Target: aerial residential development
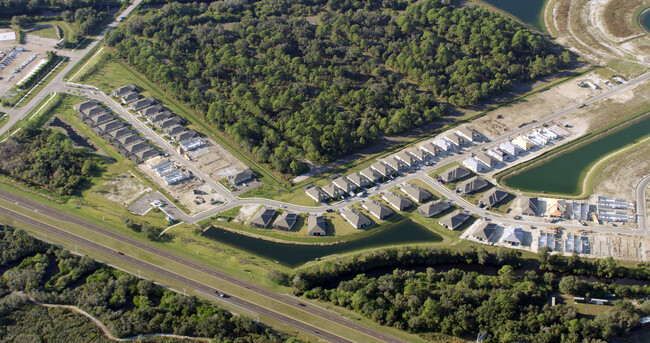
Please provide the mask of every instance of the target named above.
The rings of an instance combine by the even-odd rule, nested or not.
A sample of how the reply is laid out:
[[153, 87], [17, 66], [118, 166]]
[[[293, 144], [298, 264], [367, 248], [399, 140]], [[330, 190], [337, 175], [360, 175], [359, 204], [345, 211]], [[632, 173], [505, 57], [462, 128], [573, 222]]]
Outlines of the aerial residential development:
[[267, 342], [641, 342], [650, 335], [650, 158], [650, 28], [648, 3], [634, 0], [544, 0], [515, 4], [489, 0], [307, 1], [38, 1], [16, 0], [0, 4], [0, 341], [97, 342], [117, 340]]

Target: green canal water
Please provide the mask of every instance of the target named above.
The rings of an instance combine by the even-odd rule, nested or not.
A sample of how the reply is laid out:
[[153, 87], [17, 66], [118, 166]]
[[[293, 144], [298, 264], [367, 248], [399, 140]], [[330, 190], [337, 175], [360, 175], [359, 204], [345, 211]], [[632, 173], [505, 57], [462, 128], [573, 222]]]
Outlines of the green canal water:
[[481, 0], [493, 6], [509, 13], [520, 19], [521, 21], [530, 25], [542, 31], [546, 30], [543, 23], [543, 10], [547, 0]]
[[415, 243], [433, 243], [442, 241], [442, 237], [421, 225], [407, 219], [370, 235], [342, 243], [324, 246], [316, 245], [305, 245], [281, 243], [255, 238], [213, 227], [211, 227], [202, 235], [233, 247], [267, 259], [276, 261], [291, 268], [321, 257], [363, 249], [392, 245]]
[[501, 181], [509, 187], [526, 191], [574, 195], [579, 195], [585, 172], [596, 162], [607, 155], [644, 138], [650, 134], [650, 114], [645, 117], [603, 135], [566, 152], [533, 165], [532, 167], [526, 168], [521, 172], [504, 177]]

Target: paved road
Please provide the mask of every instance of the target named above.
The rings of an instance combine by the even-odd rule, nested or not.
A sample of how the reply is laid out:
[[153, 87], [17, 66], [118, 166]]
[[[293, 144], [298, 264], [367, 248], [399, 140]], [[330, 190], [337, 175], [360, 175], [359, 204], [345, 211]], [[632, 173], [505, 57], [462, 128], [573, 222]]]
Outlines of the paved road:
[[[532, 128], [557, 119], [578, 110], [583, 103], [589, 105], [609, 97], [615, 94], [635, 86], [650, 79], [650, 72], [629, 81], [625, 84], [616, 86], [578, 104], [573, 105], [554, 113], [526, 126], [516, 129], [496, 138], [489, 143], [491, 145], [497, 145], [502, 142], [508, 141], [528, 131]], [[232, 201], [226, 205], [203, 212], [193, 217], [191, 222], [196, 222], [212, 216], [233, 207], [245, 204], [257, 204], [277, 208], [282, 206], [291, 211], [302, 213], [318, 214], [323, 213], [326, 209], [339, 210], [361, 199], [355, 198], [336, 204], [329, 206], [303, 206], [285, 203], [273, 200], [261, 198], [237, 198], [237, 201]], [[479, 152], [484, 146], [483, 144], [466, 149], [463, 155], [457, 154], [444, 157], [436, 163], [439, 166], [454, 162], [459, 162], [463, 160], [473, 153]], [[401, 177], [381, 185], [379, 189], [371, 189], [367, 190], [368, 196], [376, 194], [394, 186], [399, 183], [404, 182], [405, 177]], [[427, 174], [436, 167], [426, 167], [416, 172], [416, 177], [425, 180], [428, 178]]]
[[[107, 26], [107, 28], [82, 50], [58, 50], [57, 54], [68, 57], [69, 62], [67, 66], [60, 72], [35, 95], [26, 105], [12, 109], [1, 110], [9, 115], [9, 119], [6, 124], [0, 128], [0, 135], [10, 130], [15, 124], [33, 111], [40, 102], [51, 94], [60, 91], [66, 85], [62, 77], [70, 70], [104, 38], [105, 33], [111, 30], [120, 23], [116, 20]], [[128, 16], [143, 0], [137, 0], [122, 12], [120, 16]]]
[[[308, 304], [300, 306], [295, 298], [273, 292], [249, 282], [215, 270], [198, 263], [108, 229], [92, 224], [67, 214], [59, 212], [44, 205], [0, 189], [0, 199], [12, 202], [24, 208], [55, 220], [71, 223], [122, 242], [126, 245], [124, 250], [127, 255], [117, 255], [115, 251], [100, 244], [75, 235], [0, 206], [0, 214], [7, 216], [52, 233], [79, 244], [101, 252], [113, 255], [122, 260], [143, 269], [187, 285], [199, 291], [213, 295], [217, 290], [210, 287], [133, 257], [129, 256], [127, 248], [141, 250], [181, 264], [187, 267], [246, 289], [273, 300], [309, 313], [367, 335], [369, 339], [373, 339], [388, 342], [405, 342], [388, 334], [370, 329], [345, 318], [340, 315]], [[253, 312], [263, 314], [304, 331], [334, 342], [352, 342], [347, 339], [338, 336], [296, 319], [292, 318], [237, 297], [230, 297], [223, 300]]]
[[642, 230], [648, 232], [650, 229], [647, 225], [648, 221], [648, 213], [646, 197], [646, 190], [650, 184], [650, 175], [648, 175], [638, 184], [636, 190], [635, 189], [636, 194], [637, 218], [637, 222], [638, 230]]

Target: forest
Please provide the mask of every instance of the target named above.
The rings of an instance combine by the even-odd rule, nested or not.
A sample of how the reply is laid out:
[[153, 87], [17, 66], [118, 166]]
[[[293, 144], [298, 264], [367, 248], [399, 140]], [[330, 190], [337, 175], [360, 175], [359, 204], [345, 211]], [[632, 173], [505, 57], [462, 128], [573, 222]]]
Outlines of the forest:
[[151, 2], [168, 3], [161, 8], [142, 10], [107, 36], [107, 43], [119, 57], [141, 72], [171, 95], [188, 104], [203, 115], [205, 119], [261, 161], [284, 173], [299, 174], [305, 171], [304, 159], [317, 163], [328, 163], [378, 142], [383, 136], [403, 134], [437, 121], [448, 112], [447, 104], [463, 107], [476, 105], [512, 89], [514, 82], [525, 82], [557, 72], [571, 63], [570, 54], [510, 19], [477, 6], [455, 7], [439, 0], [426, 0], [410, 5], [401, 0], [367, 1], [338, 0], [262, 1], [233, 1], [207, 3]]
[[[641, 299], [650, 295], [650, 266], [641, 263], [636, 267], [620, 267], [612, 258], [593, 262], [581, 260], [578, 256], [566, 257], [550, 254], [544, 250], [539, 253], [539, 264], [521, 269], [532, 261], [522, 259], [519, 252], [512, 251], [489, 253], [482, 249], [456, 250], [408, 247], [382, 250], [323, 263], [298, 270], [292, 276], [273, 271], [269, 276], [275, 282], [292, 286], [306, 298], [317, 299], [353, 310], [381, 324], [420, 334], [441, 333], [471, 339], [485, 333], [489, 342], [607, 342], [640, 326], [640, 317], [650, 315], [650, 301]], [[567, 300], [551, 307], [550, 298], [561, 293], [585, 297], [610, 297], [613, 293], [617, 299], [609, 309], [594, 316], [581, 315]], [[622, 285], [615, 282], [614, 277], [624, 277], [639, 280], [638, 285]], [[581, 275], [603, 277], [595, 282], [587, 282], [581, 279]], [[490, 267], [497, 272], [484, 272]]]
[[21, 15], [39, 15], [45, 11], [50, 11], [59, 12], [67, 10], [70, 11], [75, 11], [82, 8], [91, 8], [100, 10], [104, 10], [109, 7], [121, 7], [121, 1], [117, 0], [7, 0], [5, 1], [0, 1], [0, 17], [4, 16]]
[[[15, 293], [23, 291], [42, 303], [75, 305], [101, 321], [116, 337], [130, 337], [142, 334], [157, 333], [169, 333], [186, 336], [214, 338], [215, 342], [300, 342], [294, 338], [269, 330], [255, 323], [251, 318], [241, 315], [235, 316], [211, 303], [192, 296], [184, 296], [145, 280], [96, 262], [89, 257], [73, 255], [69, 251], [46, 244], [33, 238], [23, 231], [0, 225], [0, 305], [0, 337], [6, 337], [8, 328], [16, 326], [14, 312], [19, 311], [29, 314], [31, 310], [25, 298]], [[59, 333], [59, 337], [66, 337], [66, 342], [83, 341], [85, 332], [72, 328]], [[61, 320], [65, 320], [65, 312], [50, 311], [51, 315], [61, 316]], [[41, 334], [51, 334], [49, 330], [44, 330]]]
[[29, 123], [17, 134], [0, 144], [0, 173], [35, 187], [40, 188], [60, 196], [66, 196], [77, 194], [86, 186], [98, 167], [99, 157], [81, 148], [74, 147], [73, 142], [61, 133], [46, 129], [40, 129], [33, 123]]

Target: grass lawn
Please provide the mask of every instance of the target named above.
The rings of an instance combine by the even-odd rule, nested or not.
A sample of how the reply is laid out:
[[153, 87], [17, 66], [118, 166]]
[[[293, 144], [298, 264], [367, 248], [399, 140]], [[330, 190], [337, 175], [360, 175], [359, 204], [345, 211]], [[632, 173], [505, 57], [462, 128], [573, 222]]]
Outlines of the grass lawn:
[[460, 164], [457, 162], [453, 162], [439, 167], [428, 173], [428, 175], [435, 179], [436, 176], [441, 174], [441, 173], [454, 167]]
[[512, 206], [516, 197], [515, 195], [509, 193], [501, 202], [494, 207], [490, 208], [490, 211], [503, 214], [508, 213]]
[[[240, 287], [231, 284], [206, 274], [190, 269], [176, 262], [142, 251], [131, 249], [120, 242], [99, 234], [90, 233], [82, 228], [64, 223], [56, 223], [48, 220], [48, 224], [63, 227], [68, 231], [100, 242], [104, 245], [124, 252], [131, 256], [156, 265], [181, 275], [189, 277], [202, 283], [222, 290], [229, 294], [246, 299], [260, 305], [319, 327], [324, 330], [331, 331], [355, 341], [363, 341], [368, 339], [366, 336], [343, 326], [327, 321], [303, 311], [294, 306], [283, 304]], [[192, 244], [192, 248], [196, 247], [199, 254], [195, 252], [181, 255], [195, 259], [205, 259], [206, 255], [210, 256], [211, 263], [203, 263], [222, 270], [224, 266], [238, 265], [237, 271], [227, 271], [231, 274], [282, 293], [289, 293], [288, 289], [274, 285], [265, 276], [267, 269], [259, 268], [250, 264], [246, 265], [241, 264], [241, 259], [230, 256], [225, 249], [219, 254], [215, 254], [213, 249], [200, 245]], [[15, 222], [11, 219], [0, 216], [4, 222], [15, 227], [24, 228], [37, 237], [63, 246], [71, 250], [86, 254], [112, 265], [116, 265], [130, 273], [143, 276], [170, 286], [181, 293], [185, 290], [188, 295], [206, 296], [196, 292], [184, 285], [159, 276], [139, 270], [134, 266], [130, 266], [112, 256], [77, 247], [74, 243], [49, 235], [44, 234], [37, 228]], [[424, 342], [417, 337], [389, 328], [382, 327], [358, 315], [351, 315], [350, 319], [357, 321], [369, 327], [413, 341]], [[295, 329], [264, 317], [260, 316], [261, 321], [269, 320], [268, 325], [280, 325], [279, 330], [296, 333]], [[219, 305], [237, 313], [242, 313], [241, 309], [219, 302]], [[170, 243], [151, 243], [169, 250]], [[179, 244], [185, 246], [187, 242], [176, 239], [173, 244]], [[313, 339], [313, 337], [300, 333], [301, 337]], [[12, 210], [22, 210], [14, 204]], [[10, 207], [11, 203], [5, 204], [0, 201], [3, 206]], [[47, 219], [40, 218], [44, 223]], [[180, 252], [174, 249], [174, 253]], [[177, 227], [172, 230], [181, 229]]]
[[59, 40], [57, 33], [55, 28], [51, 27], [46, 27], [38, 30], [32, 31], [27, 34], [30, 34], [40, 36], [40, 37], [54, 39]]
[[488, 191], [495, 187], [490, 182], [486, 187], [478, 191], [468, 194], [463, 195], [463, 198], [472, 204], [477, 205], [480, 198]]
[[70, 24], [64, 21], [60, 20], [58, 21], [52, 21], [47, 23], [49, 23], [58, 26], [62, 31], [63, 32], [64, 38], [69, 39], [72, 37], [74, 31]]
[[446, 199], [446, 197], [445, 197], [433, 189], [427, 184], [421, 180], [417, 179], [413, 179], [406, 182], [417, 186], [428, 191], [428, 192], [432, 194], [437, 198], [432, 200], [440, 199]]
[[189, 123], [188, 127], [200, 132], [206, 134], [241, 161], [246, 164], [254, 170], [266, 184], [285, 187], [287, 183], [261, 165], [256, 162], [233, 143], [212, 127], [205, 123], [199, 116], [199, 115], [182, 104], [168, 96], [145, 77], [119, 60], [110, 53], [105, 62], [100, 65], [91, 73], [85, 76], [84, 83], [90, 84], [96, 86], [105, 92], [109, 92], [116, 88], [133, 83], [139, 87], [141, 96], [152, 96], [175, 113], [186, 119]]

